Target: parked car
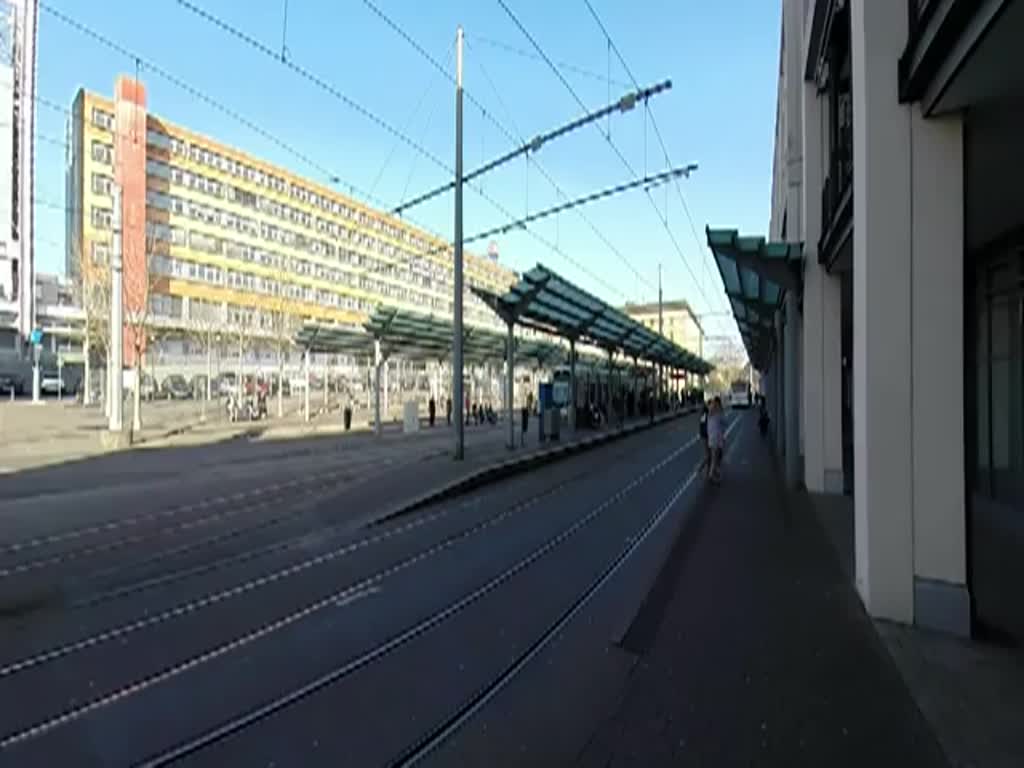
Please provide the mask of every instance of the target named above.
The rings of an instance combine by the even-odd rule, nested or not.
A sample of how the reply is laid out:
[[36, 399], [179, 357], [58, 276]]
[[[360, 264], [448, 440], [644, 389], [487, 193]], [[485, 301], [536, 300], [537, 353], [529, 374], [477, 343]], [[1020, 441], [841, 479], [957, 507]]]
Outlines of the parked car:
[[44, 369], [40, 375], [40, 391], [46, 394], [72, 396], [76, 395], [78, 382], [76, 377], [65, 370], [61, 370], [55, 369]]
[[165, 399], [181, 400], [190, 398], [192, 395], [192, 391], [187, 381], [183, 375], [179, 374], [170, 374], [161, 382], [161, 394]]
[[159, 389], [156, 381], [152, 375], [143, 372], [141, 381], [140, 394], [141, 398], [148, 401], [155, 399], [159, 393]]

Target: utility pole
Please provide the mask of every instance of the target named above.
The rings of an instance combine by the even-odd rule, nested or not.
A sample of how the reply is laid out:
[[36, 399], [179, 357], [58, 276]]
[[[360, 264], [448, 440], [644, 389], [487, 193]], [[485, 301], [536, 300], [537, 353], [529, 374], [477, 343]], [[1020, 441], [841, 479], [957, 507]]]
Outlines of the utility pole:
[[[109, 387], [110, 397], [109, 428], [111, 432], [122, 432], [123, 386], [123, 326], [122, 263], [122, 195], [120, 185], [114, 184], [113, 189], [112, 236], [111, 263], [110, 320], [109, 346], [111, 383]], [[136, 388], [140, 387], [140, 381], [135, 381]]]
[[453, 306], [454, 324], [452, 354], [453, 360], [453, 413], [455, 417], [456, 443], [454, 459], [462, 461], [464, 457], [464, 408], [463, 385], [463, 30], [461, 26], [457, 27], [456, 45], [456, 131], [454, 235], [454, 299]]

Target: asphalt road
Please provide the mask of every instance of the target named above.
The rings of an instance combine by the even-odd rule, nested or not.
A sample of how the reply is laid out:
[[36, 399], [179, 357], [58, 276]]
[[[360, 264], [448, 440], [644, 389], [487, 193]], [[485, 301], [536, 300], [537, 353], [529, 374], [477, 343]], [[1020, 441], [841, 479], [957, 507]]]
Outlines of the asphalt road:
[[[629, 660], [611, 647], [615, 637], [629, 625], [701, 484], [692, 479], [700, 458], [692, 416], [380, 525], [360, 526], [354, 510], [374, 509], [396, 493], [386, 473], [341, 498], [330, 494], [330, 478], [283, 487], [265, 497], [202, 499], [181, 482], [182, 505], [167, 507], [174, 493], [165, 483], [148, 503], [144, 487], [122, 525], [74, 524], [0, 542], [0, 587], [14, 585], [32, 598], [0, 619], [0, 766], [244, 765], [269, 766], [467, 764], [462, 737], [474, 763], [503, 764], [564, 764], [576, 754], [627, 671]], [[570, 635], [586, 637], [575, 673], [545, 676], [544, 655]], [[498, 705], [508, 710], [511, 691], [517, 701], [494, 740], [479, 738], [479, 726]], [[736, 419], [734, 426], [744, 433], [748, 419]]]

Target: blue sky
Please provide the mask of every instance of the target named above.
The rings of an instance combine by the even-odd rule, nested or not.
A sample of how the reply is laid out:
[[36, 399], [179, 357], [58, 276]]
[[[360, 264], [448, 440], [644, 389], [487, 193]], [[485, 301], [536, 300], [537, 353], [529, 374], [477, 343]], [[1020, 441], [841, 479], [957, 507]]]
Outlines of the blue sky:
[[[727, 303], [702, 235], [705, 223], [764, 234], [768, 219], [778, 57], [780, 3], [769, 0], [646, 0], [591, 0], [640, 85], [672, 79], [672, 90], [651, 100], [650, 107], [674, 164], [698, 163], [701, 169], [681, 184], [698, 240], [672, 187], [652, 190], [653, 204], [639, 189], [584, 208], [585, 219], [570, 211], [532, 227], [571, 258], [572, 262], [523, 232], [497, 237], [501, 261], [521, 271], [542, 262], [612, 302], [656, 300], [658, 265], [662, 263], [665, 298], [688, 298], [701, 313], [725, 311]], [[37, 90], [42, 97], [68, 106], [80, 85], [110, 95], [116, 74], [138, 72], [148, 89], [150, 111], [324, 182], [325, 171], [392, 204], [445, 181], [447, 172], [324, 90], [170, 0], [42, 0]], [[374, 0], [378, 6], [441, 63], [454, 69], [454, 29], [461, 23], [466, 33], [465, 87], [494, 119], [466, 100], [465, 163], [468, 170], [512, 147], [495, 120], [514, 136], [529, 137], [580, 116], [578, 104], [496, 0]], [[319, 76], [449, 165], [454, 161], [454, 88], [418, 53], [359, 0], [288, 0], [287, 47], [290, 60]], [[467, 189], [464, 228], [468, 236], [563, 200], [542, 173], [547, 172], [569, 199], [632, 179], [632, 173], [607, 143], [604, 125], [582, 129], [544, 148], [532, 163], [520, 160], [480, 179], [484, 191], [503, 211]], [[549, 58], [573, 66], [560, 69], [580, 99], [593, 110], [631, 89], [630, 80], [581, 0], [505, 0]], [[198, 5], [276, 50], [281, 48], [285, 0], [197, 0]], [[639, 175], [667, 167], [648, 114], [640, 109], [611, 118], [611, 139]], [[38, 106], [37, 199], [63, 204], [64, 149], [49, 140], [64, 136], [66, 115]], [[38, 269], [57, 272], [63, 268], [63, 213], [37, 204]], [[157, 65], [309, 158], [316, 167], [158, 75], [149, 65]], [[409, 212], [412, 219], [449, 238], [452, 232], [452, 200], [447, 196]], [[142, 59], [114, 52], [55, 18], [49, 6], [103, 34]], [[711, 333], [736, 333], [731, 319], [707, 316], [704, 324]], [[655, 205], [681, 249], [675, 248]]]

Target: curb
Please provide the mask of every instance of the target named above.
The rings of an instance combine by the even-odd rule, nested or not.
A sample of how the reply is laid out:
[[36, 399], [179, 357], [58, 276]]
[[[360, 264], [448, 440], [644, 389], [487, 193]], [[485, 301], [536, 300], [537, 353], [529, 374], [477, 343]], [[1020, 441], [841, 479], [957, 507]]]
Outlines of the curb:
[[535, 451], [524, 456], [506, 460], [480, 468], [463, 477], [450, 482], [403, 503], [366, 523], [365, 527], [373, 527], [406, 515], [433, 503], [458, 497], [483, 486], [521, 474], [535, 467], [556, 461], [606, 445], [637, 433], [654, 428], [696, 412], [696, 408], [686, 409], [655, 419], [653, 423], [647, 422], [608, 432], [583, 440], [565, 444], [547, 450]]

